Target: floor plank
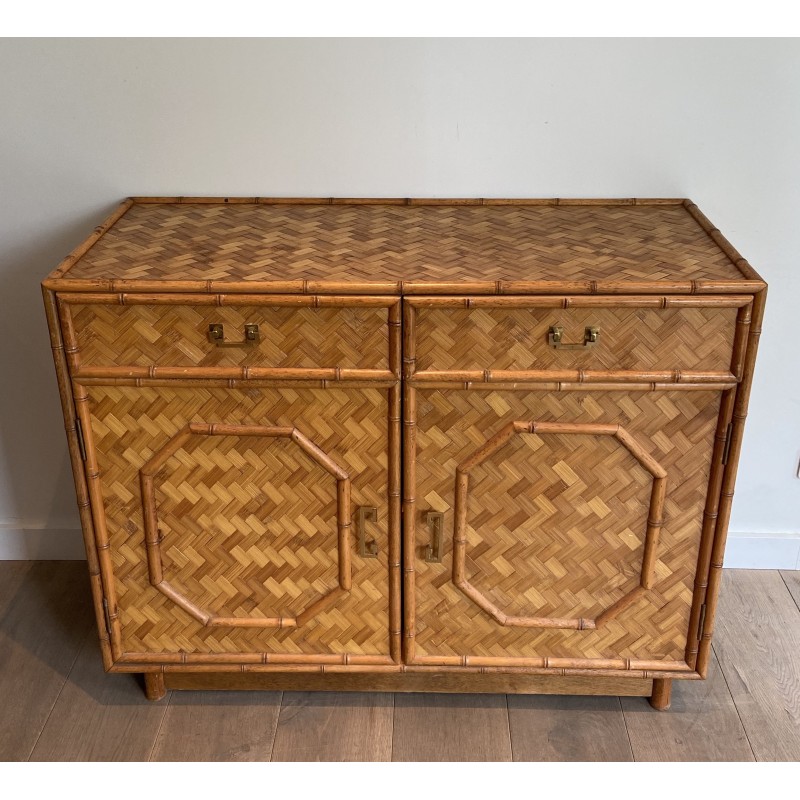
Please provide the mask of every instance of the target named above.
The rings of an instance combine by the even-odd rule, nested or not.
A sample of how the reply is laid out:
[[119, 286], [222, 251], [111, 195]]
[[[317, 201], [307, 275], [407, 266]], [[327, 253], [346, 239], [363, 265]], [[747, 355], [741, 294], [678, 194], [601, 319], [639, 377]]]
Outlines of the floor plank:
[[392, 761], [511, 761], [512, 756], [506, 696], [485, 694], [396, 694]]
[[800, 570], [790, 571], [786, 570], [779, 573], [792, 596], [800, 612]]
[[124, 674], [108, 675], [104, 673], [98, 645], [93, 631], [86, 639], [82, 648], [31, 756], [32, 761], [146, 761], [151, 752], [167, 708], [167, 701], [153, 702], [146, 700], [143, 689], [134, 675]]
[[757, 761], [800, 760], [800, 615], [791, 594], [777, 571], [725, 570], [714, 639], [716, 653]]
[[281, 692], [204, 691], [200, 692], [175, 691], [172, 695], [150, 760], [159, 761], [269, 761], [271, 755], [281, 704]]
[[32, 562], [28, 561], [0, 561], [0, 615], [4, 612], [8, 605], [14, 598], [32, 566]]
[[322, 692], [285, 692], [283, 698], [275, 738], [272, 761], [387, 761], [391, 758], [392, 742], [393, 694], [387, 693]]
[[[540, 696], [508, 695], [508, 709], [513, 761], [632, 761], [632, 754], [618, 697]], [[647, 703], [643, 698], [628, 698], [641, 703]]]
[[0, 729], [0, 760], [23, 760], [28, 758], [50, 714], [83, 642], [94, 626], [87, 569], [85, 562], [29, 562], [27, 568], [21, 562], [8, 562], [2, 566], [2, 588], [0, 592]]
[[663, 712], [655, 711], [644, 698], [622, 698], [621, 703], [635, 761], [753, 761], [754, 757], [720, 666], [713, 657], [706, 680], [673, 680], [670, 710]]

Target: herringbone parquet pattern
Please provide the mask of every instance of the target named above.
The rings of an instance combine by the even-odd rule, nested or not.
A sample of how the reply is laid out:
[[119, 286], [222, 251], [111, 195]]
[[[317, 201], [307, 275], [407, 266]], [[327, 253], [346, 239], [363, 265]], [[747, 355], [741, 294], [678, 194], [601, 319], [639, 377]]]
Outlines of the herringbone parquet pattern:
[[[388, 649], [386, 393], [375, 390], [251, 389], [243, 390], [89, 387], [92, 431], [98, 455], [106, 516], [119, 601], [124, 652], [191, 652], [386, 654]], [[157, 449], [189, 422], [297, 427], [351, 475], [353, 505], [376, 506], [379, 521], [369, 532], [378, 541], [378, 559], [361, 559], [352, 544], [352, 590], [298, 629], [205, 628], [149, 584], [138, 472]], [[165, 579], [193, 602], [221, 617], [295, 615], [337, 584], [336, 488], [334, 479], [285, 438], [216, 436], [192, 438], [169, 459], [156, 478], [156, 497]]]
[[[388, 341], [387, 308], [310, 308], [229, 306], [153, 305], [120, 306], [91, 304], [71, 307], [81, 349], [81, 360], [84, 365], [189, 366], [263, 366], [290, 368], [330, 367], [388, 369]], [[222, 323], [227, 341], [243, 341], [245, 324], [258, 323], [260, 338], [256, 344], [239, 347], [218, 347], [208, 340], [209, 324]]]
[[312, 280], [341, 281], [602, 280], [741, 279], [741, 274], [681, 205], [621, 206], [529, 206], [235, 205], [147, 204], [133, 206], [67, 275], [72, 278], [90, 279], [245, 280], [261, 281]]
[[[657, 309], [638, 308], [514, 309], [492, 308], [464, 309], [423, 307], [417, 309], [417, 370], [502, 369], [569, 369], [573, 368], [621, 370], [728, 370], [730, 366], [737, 308], [703, 308]], [[600, 328], [600, 338], [595, 346], [578, 350], [555, 349], [548, 344], [548, 329], [556, 325], [564, 327], [564, 342], [583, 342], [585, 327], [594, 326]]]
[[[417, 510], [433, 509], [445, 512], [445, 555], [440, 565], [416, 559], [417, 654], [499, 657], [617, 658], [683, 660], [719, 395], [713, 392], [564, 394], [418, 390], [417, 479]], [[665, 520], [658, 549], [653, 588], [601, 629], [576, 631], [501, 627], [451, 583], [455, 467], [501, 427], [512, 420], [619, 423], [667, 470]], [[646, 525], [651, 478], [611, 436], [520, 435], [472, 472], [467, 517], [466, 579], [501, 609], [512, 615], [562, 618], [595, 616], [637, 584]], [[417, 542], [426, 544], [430, 535], [421, 520], [417, 527]]]

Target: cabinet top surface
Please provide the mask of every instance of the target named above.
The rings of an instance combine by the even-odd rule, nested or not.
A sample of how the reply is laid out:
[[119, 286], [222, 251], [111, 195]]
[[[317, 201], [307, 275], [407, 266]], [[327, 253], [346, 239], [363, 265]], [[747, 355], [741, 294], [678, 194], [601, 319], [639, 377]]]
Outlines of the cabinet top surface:
[[623, 285], [657, 282], [740, 282], [758, 277], [690, 201], [425, 201], [231, 200], [143, 198], [127, 202], [49, 277], [63, 288], [94, 282], [94, 289], [112, 280], [115, 288], [156, 290], [171, 283], [169, 291], [197, 291], [197, 282], [208, 282], [207, 289], [243, 282], [257, 291], [308, 291], [337, 291], [398, 294], [409, 284], [435, 284], [438, 291], [483, 291], [477, 284], [517, 284], [505, 290], [527, 291], [521, 284], [543, 282], [563, 283], [563, 291], [599, 290], [595, 282]]

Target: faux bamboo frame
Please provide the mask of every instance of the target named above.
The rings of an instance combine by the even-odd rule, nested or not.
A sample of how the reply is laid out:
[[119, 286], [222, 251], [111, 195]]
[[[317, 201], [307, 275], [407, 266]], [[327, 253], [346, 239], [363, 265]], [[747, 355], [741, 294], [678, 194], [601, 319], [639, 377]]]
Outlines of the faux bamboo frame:
[[[499, 674], [653, 681], [652, 704], [666, 708], [671, 678], [697, 679], [706, 676], [731, 504], [766, 297], [766, 283], [689, 199], [582, 200], [262, 198], [136, 198], [126, 200], [42, 282], [43, 295], [87, 555], [104, 666], [109, 671], [146, 673], [148, 697], [163, 694], [166, 674], [231, 672], [415, 674]], [[418, 388], [477, 391], [596, 392], [720, 391], [721, 400], [713, 450], [684, 662], [636, 661], [621, 659], [432, 658], [415, 655], [414, 632], [416, 392]], [[126, 653], [122, 651], [114, 577], [103, 516], [99, 474], [93, 445], [86, 387], [93, 386], [166, 386], [370, 388], [388, 392], [390, 654], [386, 657], [276, 654], [271, 653], [175, 654]], [[255, 281], [83, 280], [70, 277], [70, 269], [137, 203], [367, 205], [682, 205], [737, 269], [742, 279], [657, 281], [480, 281], [441, 283], [410, 281]], [[668, 309], [708, 307], [738, 308], [732, 360], [728, 371], [534, 370], [415, 371], [415, 309], [425, 307], [485, 308], [581, 308], [614, 306]], [[312, 369], [83, 366], [69, 308], [73, 303], [325, 307], [387, 307], [389, 331], [389, 370], [327, 368]], [[663, 502], [663, 484], [654, 475], [653, 494], [657, 512]], [[660, 514], [651, 513], [651, 523], [658, 528]], [[85, 451], [79, 443], [79, 425], [85, 442]], [[340, 538], [346, 520], [338, 520]], [[653, 546], [645, 557], [652, 565]]]

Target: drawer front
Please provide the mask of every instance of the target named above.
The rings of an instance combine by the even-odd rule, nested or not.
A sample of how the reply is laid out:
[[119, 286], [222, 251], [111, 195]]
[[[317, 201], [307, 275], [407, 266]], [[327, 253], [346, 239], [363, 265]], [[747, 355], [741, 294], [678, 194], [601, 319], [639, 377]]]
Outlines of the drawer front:
[[[730, 372], [738, 311], [750, 298], [714, 298], [714, 302], [728, 302], [728, 306], [693, 307], [689, 305], [662, 308], [632, 305], [575, 307], [518, 307], [525, 301], [506, 298], [474, 298], [467, 309], [463, 298], [443, 299], [431, 298], [432, 305], [426, 305], [424, 299], [412, 300], [416, 346], [416, 371], [506, 370], [511, 371], [546, 370], [669, 371]], [[592, 302], [592, 298], [552, 298], [550, 304]], [[561, 342], [556, 342], [550, 334], [553, 328], [561, 328]], [[659, 302], [661, 298], [636, 298], [638, 303]], [[676, 303], [699, 303], [703, 300], [675, 298]], [[596, 331], [596, 342], [586, 335], [589, 329]]]
[[[183, 367], [194, 368], [257, 367], [281, 369], [325, 369], [389, 370], [389, 309], [398, 305], [394, 298], [347, 298], [334, 305], [313, 308], [314, 297], [264, 297], [256, 304], [248, 305], [245, 298], [225, 298], [222, 306], [207, 304], [175, 304], [173, 296], [143, 298], [128, 295], [124, 305], [118, 302], [119, 296], [109, 296], [112, 302], [88, 302], [80, 295], [61, 295], [66, 340], [74, 339], [78, 351], [74, 354], [78, 367]], [[222, 326], [217, 337], [212, 335], [211, 326]], [[366, 304], [342, 305], [361, 300]]]
[[[92, 510], [111, 624], [111, 640], [116, 663], [258, 664], [281, 663], [390, 663], [390, 621], [399, 607], [399, 592], [390, 611], [389, 562], [399, 558], [399, 507], [393, 515], [387, 462], [397, 457], [386, 437], [392, 390], [292, 389], [134, 388], [79, 385], [76, 395], [85, 433]], [[368, 554], [358, 546], [362, 533]]]
[[[694, 391], [626, 394], [617, 392], [565, 393], [410, 389], [409, 405], [416, 408], [414, 482], [407, 494], [416, 499], [412, 514], [406, 509], [408, 542], [406, 596], [414, 599], [411, 645], [418, 664], [684, 670], [695, 581], [722, 392]], [[441, 560], [430, 559], [438, 538], [441, 542]]]

